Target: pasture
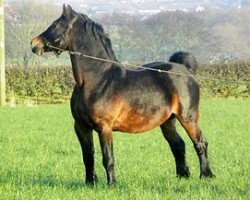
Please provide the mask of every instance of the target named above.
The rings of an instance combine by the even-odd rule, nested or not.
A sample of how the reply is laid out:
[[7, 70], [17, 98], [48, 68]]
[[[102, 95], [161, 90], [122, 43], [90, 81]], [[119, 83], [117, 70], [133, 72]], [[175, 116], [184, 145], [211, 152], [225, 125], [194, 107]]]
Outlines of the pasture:
[[73, 121], [68, 104], [32, 107], [0, 108], [0, 149], [1, 153], [0, 172], [0, 199], [81, 199], [202, 199], [250, 199], [250, 193], [250, 107], [250, 99], [207, 99], [200, 102], [201, 113], [200, 126], [209, 142], [208, 152], [210, 159], [211, 167], [217, 178], [210, 180], [199, 180], [199, 162], [192, 143], [183, 129], [179, 125], [178, 130], [186, 143], [187, 159], [190, 168], [191, 178], [178, 180], [175, 176], [175, 163], [169, 147], [158, 128], [147, 133], [138, 135], [114, 133], [114, 148], [116, 167], [117, 183], [111, 187], [106, 186], [106, 175], [103, 167], [99, 142], [96, 134], [94, 134], [96, 153], [96, 167], [99, 183], [93, 187], [85, 185], [84, 181], [85, 177], [80, 147], [73, 129]]

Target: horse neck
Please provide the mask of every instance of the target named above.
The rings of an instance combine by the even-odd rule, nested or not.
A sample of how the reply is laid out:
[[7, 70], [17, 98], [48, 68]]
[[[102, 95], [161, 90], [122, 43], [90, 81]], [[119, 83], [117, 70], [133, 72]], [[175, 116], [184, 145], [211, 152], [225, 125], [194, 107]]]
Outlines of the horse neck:
[[[80, 87], [84, 85], [86, 88], [89, 84], [92, 87], [99, 81], [97, 80], [101, 80], [105, 73], [105, 71], [109, 70], [111, 68], [112, 64], [108, 62], [101, 61], [94, 59], [76, 55], [71, 55], [71, 58], [72, 68], [75, 80], [77, 85]], [[79, 52], [85, 55], [91, 56], [104, 59], [106, 60], [110, 60], [110, 59], [102, 43], [92, 41], [92, 43], [90, 43], [86, 44], [88, 48], [81, 48], [77, 47], [77, 44], [79, 44], [79, 41], [76, 41], [74, 47], [73, 45], [72, 51]], [[91, 42], [91, 39], [87, 41]]]

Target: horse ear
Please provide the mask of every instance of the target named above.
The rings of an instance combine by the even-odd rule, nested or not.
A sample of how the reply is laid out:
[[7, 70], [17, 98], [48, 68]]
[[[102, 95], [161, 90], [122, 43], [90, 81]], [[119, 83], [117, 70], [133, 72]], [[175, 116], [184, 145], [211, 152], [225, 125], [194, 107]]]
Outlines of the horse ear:
[[76, 13], [72, 8], [70, 5], [67, 5], [68, 10], [72, 13]]
[[67, 10], [67, 7], [64, 3], [63, 5], [63, 14], [66, 14]]
[[63, 4], [63, 15], [67, 18], [71, 18], [69, 17], [75, 16], [73, 15], [77, 13], [72, 9], [73, 8], [69, 5], [67, 5]]

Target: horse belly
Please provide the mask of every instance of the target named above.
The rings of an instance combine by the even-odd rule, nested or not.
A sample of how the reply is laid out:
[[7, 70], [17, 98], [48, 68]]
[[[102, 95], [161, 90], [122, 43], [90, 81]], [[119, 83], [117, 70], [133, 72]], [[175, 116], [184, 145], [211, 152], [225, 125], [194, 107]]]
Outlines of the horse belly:
[[174, 92], [173, 92], [169, 101], [165, 101], [165, 99], [159, 95], [157, 96], [158, 102], [152, 100], [144, 104], [139, 104], [135, 106], [134, 104], [128, 104], [124, 103], [119, 115], [116, 118], [113, 123], [113, 130], [122, 131], [120, 132], [138, 133], [147, 131], [152, 129], [162, 124], [173, 114], [177, 114], [179, 109], [179, 102], [178, 95]]
[[149, 112], [147, 113], [134, 110], [133, 109], [129, 111], [123, 111], [119, 117], [114, 121], [113, 126], [113, 130], [122, 132], [135, 133], [139, 133], [147, 131], [152, 129], [160, 125], [170, 117], [171, 113], [166, 109], [164, 109], [158, 112], [153, 113]]

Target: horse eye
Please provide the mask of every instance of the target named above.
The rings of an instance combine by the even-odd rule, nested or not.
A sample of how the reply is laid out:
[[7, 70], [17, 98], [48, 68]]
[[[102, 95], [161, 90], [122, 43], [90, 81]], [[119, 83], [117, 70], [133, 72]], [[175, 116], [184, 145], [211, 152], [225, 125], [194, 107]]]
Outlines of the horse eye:
[[56, 28], [57, 24], [54, 22], [52, 25], [53, 28]]

